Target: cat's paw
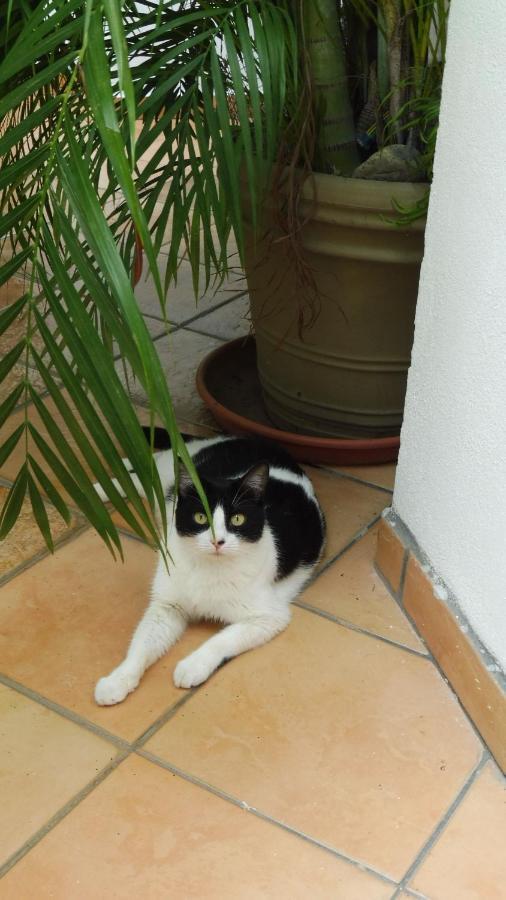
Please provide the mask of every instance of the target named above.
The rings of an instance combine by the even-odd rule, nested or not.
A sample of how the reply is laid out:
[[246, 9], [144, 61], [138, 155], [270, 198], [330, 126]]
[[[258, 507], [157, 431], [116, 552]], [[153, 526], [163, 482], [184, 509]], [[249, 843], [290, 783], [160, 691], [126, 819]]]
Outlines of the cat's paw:
[[132, 692], [138, 686], [138, 679], [135, 679], [126, 672], [116, 668], [110, 675], [101, 678], [97, 683], [95, 689], [95, 700], [98, 705], [113, 705], [122, 702], [130, 692]]
[[175, 686], [179, 688], [190, 688], [202, 684], [212, 673], [217, 667], [215, 660], [203, 654], [196, 651], [178, 663], [174, 671], [173, 678]]

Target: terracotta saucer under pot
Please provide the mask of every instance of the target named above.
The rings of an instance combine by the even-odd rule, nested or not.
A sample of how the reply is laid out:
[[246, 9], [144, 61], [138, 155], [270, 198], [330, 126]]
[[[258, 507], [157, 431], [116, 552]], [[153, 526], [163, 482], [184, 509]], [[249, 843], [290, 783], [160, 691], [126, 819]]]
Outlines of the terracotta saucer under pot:
[[301, 462], [331, 465], [359, 465], [384, 463], [396, 461], [400, 444], [399, 436], [365, 439], [326, 438], [285, 431], [271, 425], [263, 408], [260, 382], [257, 374], [255, 341], [253, 337], [234, 339], [222, 345], [206, 356], [199, 366], [196, 377], [197, 390], [213, 416], [226, 432], [241, 435], [253, 435], [274, 441], [282, 446]]

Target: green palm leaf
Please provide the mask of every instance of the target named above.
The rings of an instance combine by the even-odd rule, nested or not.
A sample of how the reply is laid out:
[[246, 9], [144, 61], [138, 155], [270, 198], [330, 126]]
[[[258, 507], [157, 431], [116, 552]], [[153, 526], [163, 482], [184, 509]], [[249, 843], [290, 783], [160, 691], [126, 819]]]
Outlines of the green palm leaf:
[[[5, 537], [16, 522], [26, 495], [49, 550], [54, 548], [44, 497], [69, 521], [69, 503], [84, 514], [113, 552], [122, 552], [116, 525], [92, 486], [97, 480], [136, 534], [163, 547], [165, 508], [162, 488], [132, 402], [117, 369], [116, 354], [141, 384], [147, 396], [152, 422], [155, 414], [170, 433], [176, 457], [186, 464], [206, 506], [207, 502], [177, 426], [169, 386], [137, 302], [131, 276], [136, 238], [141, 240], [164, 317], [170, 313], [170, 291], [183, 253], [191, 263], [195, 296], [214, 279], [219, 284], [228, 273], [227, 242], [232, 229], [242, 252], [241, 179], [244, 172], [253, 209], [259, 204], [278, 145], [288, 80], [297, 72], [296, 47], [287, 0], [195, 0], [191, 4], [102, 0], [42, 0], [35, 4], [9, 4], [8, 15], [0, 24], [0, 40], [5, 50], [0, 69], [0, 284], [17, 275], [24, 275], [23, 296], [0, 314], [0, 334], [8, 335], [16, 322], [17, 333], [0, 365], [0, 382], [11, 379], [0, 409], [0, 465], [23, 448], [22, 461], [0, 517], [0, 536]], [[127, 456], [147, 494], [147, 510], [121, 460]], [[170, 241], [165, 274], [160, 277], [157, 256], [166, 234]], [[114, 196], [117, 201], [111, 213], [105, 204]], [[237, 118], [229, 109], [234, 93]], [[54, 419], [56, 409], [66, 432]], [[26, 331], [19, 338], [20, 317]]]

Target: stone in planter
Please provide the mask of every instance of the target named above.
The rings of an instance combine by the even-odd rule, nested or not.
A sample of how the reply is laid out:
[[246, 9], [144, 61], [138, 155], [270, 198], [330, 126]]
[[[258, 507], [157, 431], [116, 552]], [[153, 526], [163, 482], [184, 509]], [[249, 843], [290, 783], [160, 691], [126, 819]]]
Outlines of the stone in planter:
[[372, 155], [354, 170], [352, 178], [397, 182], [424, 182], [424, 174], [421, 162], [421, 155], [417, 150], [404, 145], [399, 144], [386, 147]]

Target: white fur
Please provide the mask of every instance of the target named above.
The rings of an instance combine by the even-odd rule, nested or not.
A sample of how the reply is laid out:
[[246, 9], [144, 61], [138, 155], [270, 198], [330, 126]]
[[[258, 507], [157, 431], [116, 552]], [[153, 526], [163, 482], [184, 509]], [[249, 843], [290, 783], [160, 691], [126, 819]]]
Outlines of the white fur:
[[312, 500], [316, 503], [317, 502], [313, 486], [308, 476], [304, 474], [300, 475], [289, 470], [278, 467], [269, 467], [269, 476], [275, 479], [283, 482], [297, 485], [302, 487], [308, 498]]
[[[170, 500], [167, 512], [169, 527], [167, 541], [172, 561], [169, 572], [160, 555], [151, 591], [151, 600], [134, 634], [125, 659], [115, 670], [98, 681], [95, 691], [96, 702], [102, 706], [118, 703], [137, 687], [146, 669], [176, 643], [190, 621], [204, 618], [222, 622], [227, 626], [176, 665], [173, 676], [176, 687], [190, 688], [202, 683], [226, 660], [267, 642], [287, 626], [291, 616], [290, 605], [309, 578], [313, 567], [300, 567], [286, 578], [276, 581], [277, 555], [273, 535], [267, 525], [259, 541], [248, 543], [227, 530], [223, 508], [218, 505], [213, 514], [215, 540], [209, 528], [189, 538], [179, 535], [174, 525], [173, 504]], [[172, 451], [157, 453], [157, 463], [165, 492], [174, 483]], [[315, 499], [310, 480], [275, 467], [269, 473], [280, 480], [299, 484], [311, 498]], [[186, 445], [192, 455], [203, 447], [228, 438], [218, 437], [205, 441], [191, 441]]]
[[218, 507], [213, 514], [217, 540], [225, 538], [225, 544], [216, 551], [210, 530], [200, 533], [197, 539], [181, 537], [172, 525], [169, 540], [173, 564], [168, 572], [163, 559], [159, 560], [151, 591], [151, 601], [133, 636], [126, 658], [110, 675], [99, 680], [95, 692], [96, 703], [103, 705], [119, 703], [136, 688], [145, 670], [168, 650], [179, 639], [189, 621], [205, 618], [222, 622], [228, 625], [177, 665], [174, 672], [174, 682], [177, 687], [191, 688], [205, 681], [223, 661], [267, 642], [287, 626], [291, 618], [290, 604], [300, 591], [310, 575], [311, 568], [299, 569], [286, 578], [275, 583], [276, 552], [272, 535], [267, 526], [259, 542], [248, 544], [225, 530], [223, 511]]

